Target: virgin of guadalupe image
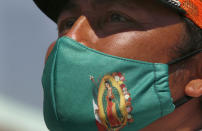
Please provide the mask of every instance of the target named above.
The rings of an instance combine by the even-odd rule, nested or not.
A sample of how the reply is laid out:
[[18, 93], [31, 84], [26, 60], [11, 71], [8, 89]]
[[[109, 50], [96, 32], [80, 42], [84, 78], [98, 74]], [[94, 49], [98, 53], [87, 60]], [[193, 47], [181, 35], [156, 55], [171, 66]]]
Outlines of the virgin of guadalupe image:
[[120, 119], [118, 118], [122, 118], [122, 115], [119, 108], [120, 99], [118, 91], [115, 87], [113, 87], [110, 81], [106, 80], [105, 83], [105, 90], [103, 96], [104, 96], [103, 98], [104, 110], [105, 114], [107, 117], [107, 125], [111, 128], [115, 128], [120, 127], [120, 126], [122, 123]]
[[[132, 110], [130, 94], [128, 93], [127, 88], [124, 82], [125, 79], [121, 73], [114, 73], [111, 75], [106, 75], [102, 78], [100, 82], [95, 82], [94, 77], [90, 75], [90, 80], [94, 83], [93, 94], [93, 103], [94, 111], [96, 122], [97, 128], [98, 126], [98, 131], [118, 131], [129, 123], [133, 122], [133, 119], [130, 114]], [[99, 87], [98, 85], [97, 83], [99, 83]]]

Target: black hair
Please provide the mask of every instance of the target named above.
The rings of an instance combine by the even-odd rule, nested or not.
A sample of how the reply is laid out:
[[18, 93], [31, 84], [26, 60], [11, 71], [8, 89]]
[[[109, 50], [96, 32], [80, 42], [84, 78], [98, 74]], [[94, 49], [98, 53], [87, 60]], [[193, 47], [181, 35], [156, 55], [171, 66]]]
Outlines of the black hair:
[[183, 42], [176, 47], [177, 51], [176, 53], [180, 56], [185, 56], [187, 54], [196, 50], [202, 49], [202, 29], [190, 20], [189, 18], [184, 17], [181, 19], [185, 22], [186, 26], [186, 38], [184, 38]]

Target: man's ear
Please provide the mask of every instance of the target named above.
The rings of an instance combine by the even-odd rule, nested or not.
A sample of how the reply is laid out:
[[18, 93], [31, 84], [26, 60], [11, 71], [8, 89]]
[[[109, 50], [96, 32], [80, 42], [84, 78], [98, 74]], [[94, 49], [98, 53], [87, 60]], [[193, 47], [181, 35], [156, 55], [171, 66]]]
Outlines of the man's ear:
[[45, 64], [46, 62], [48, 58], [48, 57], [53, 49], [53, 48], [56, 43], [56, 41], [54, 41], [49, 47], [46, 53], [45, 60]]
[[193, 97], [198, 97], [202, 96], [202, 79], [194, 79], [196, 80], [192, 80], [186, 85], [185, 90], [186, 95]]
[[195, 75], [191, 76], [195, 79], [190, 80], [186, 86], [185, 87], [185, 94], [192, 97], [201, 97], [202, 99], [202, 63], [201, 59], [202, 57], [202, 53], [200, 53], [196, 55], [190, 60], [192, 61], [188, 63], [191, 65], [189, 65], [192, 70], [190, 71]]

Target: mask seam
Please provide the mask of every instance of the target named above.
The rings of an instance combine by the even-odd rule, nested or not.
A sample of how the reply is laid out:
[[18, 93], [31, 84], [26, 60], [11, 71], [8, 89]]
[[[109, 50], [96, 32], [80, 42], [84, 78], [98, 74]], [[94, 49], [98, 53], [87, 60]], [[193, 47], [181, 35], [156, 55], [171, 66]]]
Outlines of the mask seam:
[[58, 51], [59, 45], [60, 41], [59, 43], [60, 40], [59, 39], [58, 44], [54, 45], [56, 46], [56, 49], [54, 59], [53, 73], [52, 75], [53, 79], [52, 77], [53, 81], [53, 88], [52, 86], [53, 90], [52, 88], [53, 92], [54, 97], [53, 95], [54, 99], [54, 104], [53, 102], [54, 106], [53, 104], [54, 107], [55, 115], [56, 115], [56, 119], [59, 120], [58, 112], [57, 111], [56, 99], [55, 95], [56, 96], [55, 92], [56, 82], [55, 83], [56, 79], [55, 77], [56, 67], [56, 60], [58, 55]]
[[[83, 45], [76, 41], [72, 39], [65, 36], [63, 38], [74, 41], [76, 44], [75, 46], [80, 47], [82, 47], [84, 49], [95, 53], [98, 54], [108, 57], [121, 60], [129, 62], [141, 64], [146, 65], [153, 65], [153, 63], [141, 61], [140, 60], [136, 60], [124, 58], [117, 56], [115, 56], [101, 52], [96, 50]], [[163, 63], [154, 63], [157, 64], [165, 64]]]
[[160, 97], [156, 88], [157, 88], [156, 83], [156, 69], [155, 65], [153, 65], [154, 71], [154, 89], [158, 99], [160, 108], [161, 110], [161, 118], [163, 116], [163, 112], [162, 105], [160, 98]]

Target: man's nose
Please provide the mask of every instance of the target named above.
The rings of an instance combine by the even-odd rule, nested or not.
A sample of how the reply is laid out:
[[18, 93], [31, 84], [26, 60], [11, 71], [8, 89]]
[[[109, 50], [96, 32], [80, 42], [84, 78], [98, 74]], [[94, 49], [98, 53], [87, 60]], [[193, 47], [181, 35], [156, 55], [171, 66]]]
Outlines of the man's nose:
[[67, 36], [77, 41], [78, 42], [83, 44], [89, 47], [93, 48], [93, 46], [96, 42], [98, 39], [97, 35], [95, 33], [89, 23], [86, 17], [84, 16], [80, 16], [76, 21], [69, 31], [67, 32], [66, 36]]

